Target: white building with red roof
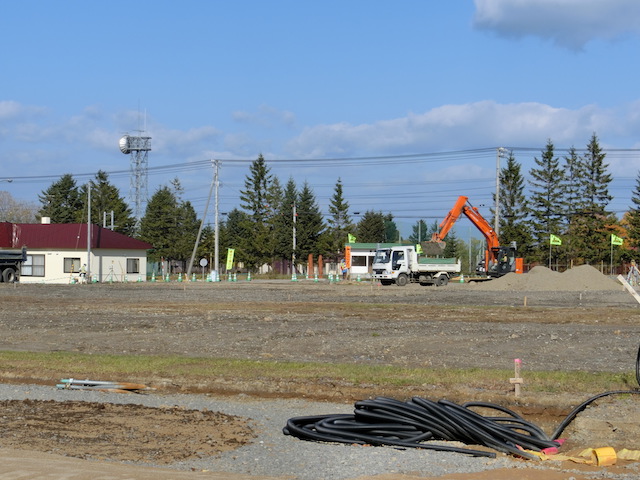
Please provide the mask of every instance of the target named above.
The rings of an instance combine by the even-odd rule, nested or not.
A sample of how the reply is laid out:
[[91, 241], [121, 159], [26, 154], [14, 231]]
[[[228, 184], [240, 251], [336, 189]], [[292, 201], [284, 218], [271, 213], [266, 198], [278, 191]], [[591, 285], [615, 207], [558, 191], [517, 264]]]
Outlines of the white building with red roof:
[[146, 280], [147, 260], [147, 250], [153, 248], [150, 244], [96, 225], [78, 224], [18, 224], [0, 221], [0, 249], [20, 251], [24, 245], [27, 250], [27, 261], [23, 263], [20, 275], [20, 283], [75, 283], [83, 280], [82, 272], [87, 271], [88, 280], [94, 282], [130, 282]]

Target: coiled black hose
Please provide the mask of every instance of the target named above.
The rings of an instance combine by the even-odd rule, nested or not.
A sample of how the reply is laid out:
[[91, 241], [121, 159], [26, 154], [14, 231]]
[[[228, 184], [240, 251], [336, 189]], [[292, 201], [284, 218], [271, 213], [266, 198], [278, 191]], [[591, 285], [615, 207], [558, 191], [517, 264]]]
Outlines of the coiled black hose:
[[[640, 394], [640, 389], [626, 391], [612, 391], [597, 395], [580, 404], [567, 416], [550, 437], [538, 427], [528, 422], [511, 410], [494, 404], [481, 402], [468, 402], [460, 406], [444, 399], [437, 402], [418, 397], [405, 402], [383, 397], [356, 402], [354, 414], [324, 415], [294, 417], [288, 420], [283, 432], [306, 440], [360, 444], [399, 446], [461, 453], [476, 456], [495, 457], [495, 453], [486, 451], [424, 442], [435, 440], [457, 441], [472, 445], [481, 445], [498, 451], [532, 459], [540, 458], [522, 449], [538, 452], [561, 445], [557, 439], [574, 418], [592, 402], [605, 396], [617, 394]], [[484, 417], [471, 409], [480, 408], [498, 411], [505, 415]], [[640, 347], [636, 359], [636, 379], [640, 387]]]
[[[462, 406], [446, 400], [436, 402], [418, 397], [406, 402], [383, 397], [356, 402], [354, 414], [324, 415], [290, 418], [283, 432], [307, 440], [360, 444], [383, 445], [419, 448], [460, 453], [476, 456], [495, 457], [494, 452], [424, 442], [435, 440], [462, 442], [466, 444], [483, 445], [498, 451], [519, 455], [528, 458], [538, 458], [520, 448], [539, 450], [559, 446], [558, 442], [553, 441], [538, 428], [506, 408], [484, 403], [470, 403]], [[498, 410], [509, 416], [484, 417], [473, 410], [474, 406]]]

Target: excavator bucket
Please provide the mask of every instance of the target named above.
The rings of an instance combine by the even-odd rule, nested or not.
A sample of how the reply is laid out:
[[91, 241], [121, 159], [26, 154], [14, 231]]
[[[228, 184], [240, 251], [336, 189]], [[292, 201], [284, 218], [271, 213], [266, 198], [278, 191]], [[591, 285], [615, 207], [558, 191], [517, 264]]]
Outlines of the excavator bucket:
[[427, 241], [419, 243], [423, 250], [424, 256], [437, 256], [443, 254], [446, 246], [446, 242], [442, 241], [439, 242], [435, 241]]

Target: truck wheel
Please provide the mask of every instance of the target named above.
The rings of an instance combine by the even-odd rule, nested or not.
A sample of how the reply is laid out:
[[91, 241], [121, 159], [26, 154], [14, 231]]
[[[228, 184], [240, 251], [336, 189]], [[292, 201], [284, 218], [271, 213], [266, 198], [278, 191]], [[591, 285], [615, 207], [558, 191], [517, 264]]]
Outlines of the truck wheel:
[[447, 275], [441, 275], [437, 278], [436, 282], [436, 286], [444, 286], [448, 284], [448, 281], [449, 279]]
[[6, 283], [12, 283], [16, 282], [17, 278], [16, 271], [12, 268], [6, 268], [2, 273], [2, 281]]
[[396, 284], [401, 287], [402, 287], [406, 286], [408, 282], [408, 278], [406, 274], [399, 274], [396, 280]]
[[380, 282], [382, 286], [388, 286], [393, 284], [392, 280], [381, 280]]

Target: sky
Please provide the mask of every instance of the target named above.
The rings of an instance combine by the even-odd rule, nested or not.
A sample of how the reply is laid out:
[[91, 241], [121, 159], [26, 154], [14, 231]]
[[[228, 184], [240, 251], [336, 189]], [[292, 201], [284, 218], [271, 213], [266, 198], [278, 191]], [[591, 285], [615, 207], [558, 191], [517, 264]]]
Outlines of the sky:
[[[443, 219], [459, 195], [465, 195], [489, 219], [496, 182], [496, 167], [506, 161], [496, 154], [500, 146], [513, 152], [525, 178], [550, 139], [561, 158], [569, 147], [583, 149], [596, 133], [612, 177], [610, 210], [620, 215], [629, 208], [640, 168], [640, 2], [633, 0], [469, 0], [436, 1], [326, 0], [317, 3], [294, 0], [152, 0], [95, 2], [25, 0], [4, 3], [0, 24], [0, 185], [17, 200], [39, 204], [38, 196], [64, 174], [72, 174], [80, 186], [102, 169], [132, 206], [131, 157], [120, 152], [119, 141], [123, 135], [151, 136], [147, 181], [148, 196], [177, 177], [200, 218], [204, 213], [213, 176], [213, 160], [219, 160], [219, 211], [223, 214], [240, 205], [239, 197], [251, 164], [261, 153], [282, 184], [293, 178], [300, 189], [306, 181], [313, 191], [324, 215], [339, 178], [354, 221], [368, 210], [392, 213], [405, 237], [420, 217], [430, 224]], [[469, 221], [455, 225], [459, 236], [473, 235]], [[208, 208], [207, 223], [213, 222], [213, 204]]]

